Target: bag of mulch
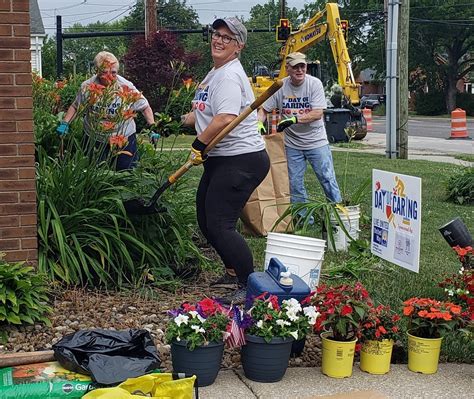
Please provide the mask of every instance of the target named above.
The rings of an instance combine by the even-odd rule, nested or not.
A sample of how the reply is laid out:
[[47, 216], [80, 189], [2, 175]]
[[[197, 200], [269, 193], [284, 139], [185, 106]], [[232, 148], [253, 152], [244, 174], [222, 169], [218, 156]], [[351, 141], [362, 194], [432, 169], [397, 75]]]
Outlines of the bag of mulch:
[[0, 368], [0, 398], [5, 399], [53, 399], [72, 398], [70, 399], [82, 398], [84, 394], [93, 389], [95, 389], [90, 376], [75, 373], [65, 369], [57, 362], [44, 362], [10, 367]]
[[198, 388], [196, 382], [196, 376], [182, 376], [178, 374], [164, 373], [160, 374], [149, 374], [141, 377], [129, 379], [116, 387], [110, 388], [100, 388], [85, 395], [82, 399], [129, 399], [141, 397], [145, 397], [159, 399], [189, 399], [198, 398]]
[[120, 331], [94, 329], [92, 330], [81, 330], [75, 333], [67, 335], [54, 345], [53, 348], [56, 360], [65, 368], [78, 373], [90, 375], [94, 381], [101, 385], [115, 385], [124, 381], [129, 378], [138, 377], [156, 370], [160, 365], [160, 359], [153, 341], [148, 331], [135, 329]]

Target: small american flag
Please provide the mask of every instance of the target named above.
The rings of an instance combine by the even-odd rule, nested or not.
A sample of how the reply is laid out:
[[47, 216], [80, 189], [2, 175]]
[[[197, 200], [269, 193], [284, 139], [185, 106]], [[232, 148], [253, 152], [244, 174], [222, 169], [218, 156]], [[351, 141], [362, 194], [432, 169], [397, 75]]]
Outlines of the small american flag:
[[228, 333], [230, 334], [225, 342], [228, 348], [233, 348], [242, 346], [246, 343], [243, 329], [241, 327], [242, 322], [241, 317], [240, 309], [235, 305], [232, 310], [233, 315], [232, 320], [228, 329]]

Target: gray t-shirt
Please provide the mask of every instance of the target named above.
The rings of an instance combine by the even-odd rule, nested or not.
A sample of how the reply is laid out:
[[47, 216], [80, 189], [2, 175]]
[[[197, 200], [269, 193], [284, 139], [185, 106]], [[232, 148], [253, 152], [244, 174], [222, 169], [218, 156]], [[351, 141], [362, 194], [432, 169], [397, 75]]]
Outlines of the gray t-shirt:
[[[97, 105], [92, 105], [84, 117], [84, 129], [87, 134], [91, 134], [94, 126], [90, 120], [99, 120], [106, 121], [114, 118], [117, 111], [121, 107], [122, 99], [117, 95], [115, 95], [112, 102], [105, 107], [100, 107]], [[76, 109], [83, 103], [89, 100], [89, 92], [88, 88], [91, 83], [100, 84], [99, 78], [95, 75], [82, 83], [79, 91], [73, 104]], [[136, 132], [136, 125], [133, 117], [125, 121], [111, 130], [107, 131], [107, 136], [112, 135], [123, 134], [126, 138]], [[147, 108], [149, 104], [145, 97], [141, 95], [140, 99], [127, 107], [122, 107], [121, 112], [129, 109], [135, 111], [142, 111]], [[114, 84], [118, 94], [122, 86], [126, 86], [133, 91], [139, 92], [133, 84], [118, 74], [117, 79]], [[105, 111], [105, 119], [98, 116]], [[99, 132], [95, 132], [99, 141], [102, 138], [97, 136]]]
[[[263, 104], [263, 108], [268, 112], [278, 108], [282, 119], [289, 118], [295, 115], [298, 117], [315, 109], [326, 109], [326, 100], [323, 86], [320, 80], [307, 74], [303, 83], [299, 86], [292, 85], [289, 77], [284, 78], [282, 88], [278, 91]], [[327, 136], [323, 118], [309, 123], [297, 123], [285, 129], [285, 145], [292, 148], [303, 150], [318, 148], [328, 144]]]
[[[245, 73], [239, 60], [235, 59], [216, 69], [211, 70], [197, 88], [192, 104], [195, 117], [195, 126], [198, 136], [207, 128], [214, 116], [221, 114], [227, 114], [238, 115], [255, 100], [248, 78]], [[209, 152], [209, 156], [232, 156], [260, 151], [265, 149], [265, 144], [257, 129], [257, 112], [254, 111], [238, 125]]]

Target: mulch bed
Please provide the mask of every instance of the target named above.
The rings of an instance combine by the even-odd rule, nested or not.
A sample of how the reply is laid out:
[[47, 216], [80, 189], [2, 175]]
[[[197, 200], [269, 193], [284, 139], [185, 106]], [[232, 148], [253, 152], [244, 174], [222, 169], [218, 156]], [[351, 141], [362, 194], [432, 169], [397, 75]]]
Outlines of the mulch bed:
[[[16, 327], [10, 326], [6, 328], [8, 341], [0, 346], [0, 353], [47, 350], [65, 335], [79, 330], [96, 328], [120, 330], [131, 328], [147, 329], [151, 334], [159, 351], [163, 370], [171, 371], [170, 347], [165, 341], [164, 333], [169, 317], [166, 311], [177, 307], [184, 301], [195, 302], [205, 297], [220, 296], [229, 291], [218, 289], [209, 289], [209, 282], [217, 276], [210, 273], [204, 273], [194, 282], [188, 282], [173, 292], [155, 289], [153, 293], [153, 299], [149, 299], [134, 293], [103, 292], [80, 289], [57, 290], [52, 302], [53, 312], [49, 317], [52, 323], [51, 327], [39, 324]], [[290, 359], [290, 367], [309, 367], [320, 366], [321, 345], [320, 339], [311, 334], [307, 339], [304, 351], [301, 356]], [[239, 348], [225, 350], [223, 368], [240, 368], [240, 353]]]

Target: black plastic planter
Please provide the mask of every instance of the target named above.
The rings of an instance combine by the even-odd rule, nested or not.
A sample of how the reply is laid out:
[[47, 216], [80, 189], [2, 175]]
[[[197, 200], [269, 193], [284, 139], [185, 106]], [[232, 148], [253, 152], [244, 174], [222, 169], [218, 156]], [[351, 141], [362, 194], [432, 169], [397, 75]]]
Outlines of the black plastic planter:
[[451, 247], [458, 246], [464, 248], [472, 245], [472, 238], [466, 226], [461, 219], [458, 217], [439, 228], [440, 232]]
[[198, 347], [192, 351], [187, 348], [185, 341], [171, 343], [171, 352], [173, 371], [176, 373], [185, 373], [197, 376], [197, 383], [199, 387], [203, 387], [213, 384], [218, 374], [223, 356], [224, 346], [223, 342], [216, 343], [212, 342], [206, 346]]
[[249, 379], [254, 381], [267, 383], [280, 381], [285, 374], [288, 365], [293, 339], [291, 338], [273, 338], [271, 342], [267, 343], [263, 338], [251, 335], [245, 335], [246, 343], [241, 350], [241, 361], [245, 376]]
[[304, 338], [297, 340], [293, 341], [291, 349], [291, 357], [297, 357], [301, 356], [305, 346], [306, 338]]

